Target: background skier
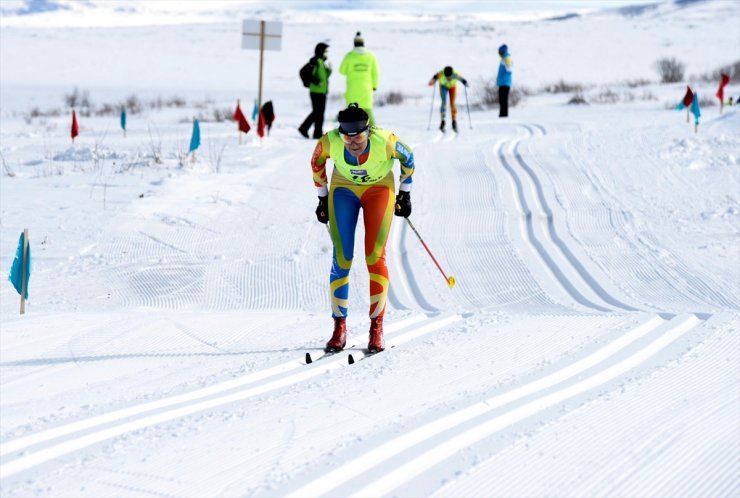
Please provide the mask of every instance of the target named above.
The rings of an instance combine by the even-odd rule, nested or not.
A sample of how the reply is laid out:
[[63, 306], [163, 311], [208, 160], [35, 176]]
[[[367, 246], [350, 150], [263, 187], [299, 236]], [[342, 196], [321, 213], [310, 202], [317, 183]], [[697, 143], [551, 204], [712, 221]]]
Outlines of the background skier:
[[451, 117], [453, 130], [457, 133], [457, 125], [456, 118], [457, 114], [456, 101], [456, 90], [457, 80], [461, 81], [463, 85], [467, 86], [467, 80], [458, 73], [450, 66], [446, 66], [445, 68], [434, 75], [429, 82], [429, 86], [433, 86], [438, 80], [440, 87], [441, 106], [440, 111], [441, 115], [440, 130], [445, 132], [445, 119], [447, 96], [449, 95]]
[[[383, 325], [389, 282], [389, 276], [385, 258], [385, 247], [390, 229], [392, 214], [407, 218], [411, 213], [410, 194], [414, 164], [412, 150], [391, 132], [370, 126], [368, 114], [354, 102], [338, 114], [339, 127], [327, 133], [318, 141], [311, 160], [314, 183], [318, 190], [319, 203], [315, 213], [320, 223], [329, 223], [334, 250], [330, 278], [330, 287], [334, 329], [332, 337], [326, 346], [327, 351], [339, 351], [346, 345], [346, 318], [348, 310], [349, 275], [354, 249], [355, 230], [361, 208], [365, 230], [365, 256], [370, 282], [370, 304], [369, 315], [371, 319], [368, 348], [371, 353], [384, 350]], [[399, 191], [394, 203], [394, 181], [392, 169], [395, 159], [399, 159], [401, 167]], [[330, 157], [334, 164], [330, 185], [327, 189], [326, 162]]]

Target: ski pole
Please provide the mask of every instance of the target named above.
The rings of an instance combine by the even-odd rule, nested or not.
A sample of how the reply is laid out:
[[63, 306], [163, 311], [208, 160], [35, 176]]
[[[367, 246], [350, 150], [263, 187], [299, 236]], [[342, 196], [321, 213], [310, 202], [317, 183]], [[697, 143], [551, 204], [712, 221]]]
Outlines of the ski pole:
[[446, 280], [449, 288], [453, 288], [456, 282], [454, 276], [447, 276], [434, 256], [431, 251], [418, 232], [414, 226], [411, 222], [409, 218], [405, 218], [408, 224], [414, 232], [438, 268]]
[[434, 99], [436, 87], [436, 80], [435, 82], [432, 89], [432, 98], [430, 110], [428, 125], [427, 130], [429, 130], [430, 129], [433, 111], [434, 103]]
[[469, 126], [472, 131], [472, 123], [470, 118], [470, 114], [468, 98], [467, 89], [467, 85], [463, 85], [465, 89], [466, 104], [467, 112], [469, 120]]

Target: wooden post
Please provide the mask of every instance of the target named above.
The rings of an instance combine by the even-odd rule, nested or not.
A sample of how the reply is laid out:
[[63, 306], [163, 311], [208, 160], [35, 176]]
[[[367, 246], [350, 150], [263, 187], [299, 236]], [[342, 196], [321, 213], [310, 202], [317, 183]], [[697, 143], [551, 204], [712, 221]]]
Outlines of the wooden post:
[[260, 54], [259, 77], [258, 102], [258, 124], [259, 122], [259, 118], [261, 114], [262, 100], [262, 91], [263, 69], [263, 56], [264, 52], [265, 30], [265, 22], [263, 19], [260, 23]]
[[22, 264], [22, 282], [21, 291], [20, 310], [20, 314], [25, 314], [25, 297], [27, 290], [27, 285], [26, 274], [28, 266], [27, 256], [28, 250], [28, 236], [29, 230], [26, 228], [23, 233], [23, 241]]
[[690, 110], [688, 106], [686, 109], [686, 122], [689, 123], [690, 121]]
[[698, 123], [695, 122], [695, 133], [698, 133]]
[[724, 102], [723, 100], [720, 100], [720, 114], [724, 113], [723, 112]]

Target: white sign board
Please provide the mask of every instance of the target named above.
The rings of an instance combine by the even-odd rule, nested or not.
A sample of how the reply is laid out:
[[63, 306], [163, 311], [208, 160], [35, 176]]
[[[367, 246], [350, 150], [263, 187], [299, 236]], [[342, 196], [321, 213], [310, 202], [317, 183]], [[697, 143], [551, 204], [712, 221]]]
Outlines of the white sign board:
[[[242, 49], [255, 49], [259, 50], [261, 47], [261, 38], [263, 44], [262, 49], [277, 51], [281, 50], [282, 30], [282, 22], [275, 21], [243, 20], [242, 29]], [[264, 31], [261, 30], [264, 26]]]

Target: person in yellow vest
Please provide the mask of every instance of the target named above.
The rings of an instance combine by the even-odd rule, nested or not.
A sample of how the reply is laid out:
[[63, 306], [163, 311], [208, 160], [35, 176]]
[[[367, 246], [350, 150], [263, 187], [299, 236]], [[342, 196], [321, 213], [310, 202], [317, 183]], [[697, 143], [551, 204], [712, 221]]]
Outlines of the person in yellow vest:
[[345, 100], [347, 104], [356, 103], [369, 115], [370, 126], [375, 126], [375, 118], [372, 110], [374, 94], [378, 87], [379, 79], [379, 70], [375, 55], [364, 47], [364, 40], [358, 31], [354, 39], [354, 48], [346, 54], [340, 66], [339, 73], [346, 76], [346, 85]]
[[[389, 285], [389, 276], [385, 258], [385, 248], [393, 216], [408, 217], [411, 213], [410, 194], [414, 169], [413, 151], [390, 131], [371, 126], [368, 114], [355, 102], [338, 113], [339, 126], [322, 136], [317, 143], [311, 161], [314, 184], [318, 190], [319, 203], [316, 212], [318, 221], [329, 225], [334, 250], [330, 275], [330, 293], [334, 326], [333, 335], [325, 347], [328, 352], [340, 351], [346, 346], [346, 319], [348, 311], [349, 276], [354, 250], [355, 228], [362, 208], [365, 231], [364, 248], [370, 283], [370, 323], [368, 350], [372, 353], [384, 350], [383, 322]], [[393, 167], [396, 158], [400, 163], [399, 192], [395, 195]], [[329, 158], [334, 165], [330, 184], [327, 179], [326, 165]]]
[[440, 131], [445, 132], [445, 121], [447, 97], [449, 95], [451, 119], [453, 131], [458, 132], [456, 119], [457, 115], [456, 98], [456, 89], [457, 81], [461, 81], [463, 85], [467, 86], [467, 80], [458, 73], [450, 66], [446, 66], [445, 68], [434, 75], [429, 82], [429, 86], [433, 86], [435, 82], [439, 82], [440, 88], [441, 106], [440, 110], [441, 114]]

